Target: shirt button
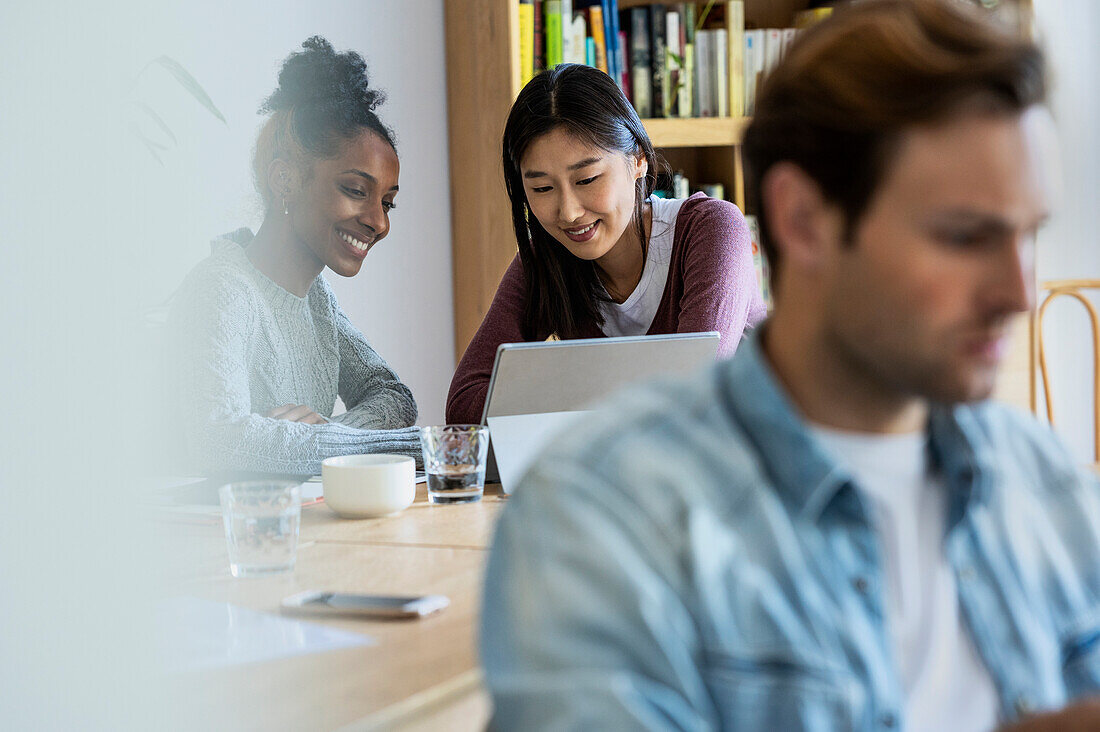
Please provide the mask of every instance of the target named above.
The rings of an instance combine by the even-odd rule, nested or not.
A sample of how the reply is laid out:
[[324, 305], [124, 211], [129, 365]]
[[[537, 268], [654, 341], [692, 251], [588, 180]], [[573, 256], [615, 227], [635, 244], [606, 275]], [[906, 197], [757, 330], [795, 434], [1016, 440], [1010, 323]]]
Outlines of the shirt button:
[[896, 725], [896, 716], [890, 712], [886, 712], [881, 715], [879, 719], [881, 726], [888, 729], [893, 729]]
[[853, 585], [857, 592], [865, 595], [868, 593], [870, 584], [866, 577], [861, 576], [854, 578]]

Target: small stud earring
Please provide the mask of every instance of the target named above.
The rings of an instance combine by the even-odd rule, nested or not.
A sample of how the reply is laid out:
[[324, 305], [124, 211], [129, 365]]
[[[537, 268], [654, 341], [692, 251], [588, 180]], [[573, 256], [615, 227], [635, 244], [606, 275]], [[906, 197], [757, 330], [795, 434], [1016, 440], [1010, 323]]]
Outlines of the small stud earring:
[[283, 201], [284, 215], [288, 215], [290, 213], [289, 212], [285, 196], [283, 196], [282, 203]]

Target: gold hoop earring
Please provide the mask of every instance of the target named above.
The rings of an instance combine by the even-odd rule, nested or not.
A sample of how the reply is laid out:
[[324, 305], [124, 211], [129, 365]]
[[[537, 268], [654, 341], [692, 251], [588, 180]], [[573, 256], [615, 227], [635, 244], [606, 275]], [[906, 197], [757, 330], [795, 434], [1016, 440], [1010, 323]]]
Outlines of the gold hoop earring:
[[284, 195], [282, 199], [284, 211], [284, 215], [289, 215], [289, 212], [285, 196]]

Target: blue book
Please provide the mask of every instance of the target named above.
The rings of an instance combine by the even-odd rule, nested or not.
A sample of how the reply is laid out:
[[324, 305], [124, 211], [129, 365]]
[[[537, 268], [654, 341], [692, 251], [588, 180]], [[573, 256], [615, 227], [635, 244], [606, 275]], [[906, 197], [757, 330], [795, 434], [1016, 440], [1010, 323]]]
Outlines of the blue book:
[[608, 73], [621, 88], [621, 71], [619, 67], [618, 48], [619, 44], [618, 33], [619, 28], [617, 0], [601, 0], [601, 4], [603, 13], [604, 29]]
[[585, 40], [585, 62], [587, 66], [596, 67], [596, 60], [595, 41], [591, 36], [587, 36]]
[[623, 51], [621, 47], [620, 34], [620, 24], [618, 4], [618, 0], [608, 0], [607, 4], [609, 7], [608, 15], [604, 17], [609, 17], [611, 22], [611, 33], [609, 37], [608, 44], [609, 50], [613, 49], [613, 56], [615, 60], [614, 69], [612, 77], [621, 88], [623, 87], [623, 79], [626, 72], [622, 65]]

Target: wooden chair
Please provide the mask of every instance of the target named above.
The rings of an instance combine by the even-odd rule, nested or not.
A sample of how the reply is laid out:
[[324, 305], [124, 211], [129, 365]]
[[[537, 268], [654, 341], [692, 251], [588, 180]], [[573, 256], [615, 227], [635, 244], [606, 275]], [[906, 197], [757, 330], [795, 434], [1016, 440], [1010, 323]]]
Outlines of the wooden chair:
[[1077, 300], [1086, 308], [1091, 326], [1093, 349], [1093, 373], [1094, 457], [1093, 469], [1100, 472], [1100, 317], [1095, 306], [1081, 293], [1083, 289], [1100, 289], [1100, 279], [1071, 279], [1042, 282], [1041, 288], [1050, 292], [1042, 302], [1038, 310], [1035, 322], [1038, 358], [1048, 421], [1054, 426], [1053, 408], [1051, 399], [1050, 382], [1044, 345], [1042, 324], [1045, 311], [1052, 301], [1062, 296], [1068, 296]]

